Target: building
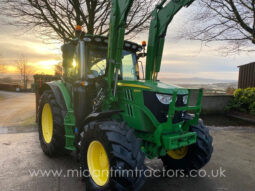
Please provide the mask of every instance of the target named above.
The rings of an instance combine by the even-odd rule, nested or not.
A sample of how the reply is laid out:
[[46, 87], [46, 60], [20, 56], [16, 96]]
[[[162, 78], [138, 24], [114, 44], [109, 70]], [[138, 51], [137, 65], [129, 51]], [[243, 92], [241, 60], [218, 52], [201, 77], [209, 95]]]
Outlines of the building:
[[238, 88], [240, 88], [244, 89], [250, 87], [255, 87], [255, 62], [247, 64], [239, 66], [238, 65], [239, 69], [239, 73]]

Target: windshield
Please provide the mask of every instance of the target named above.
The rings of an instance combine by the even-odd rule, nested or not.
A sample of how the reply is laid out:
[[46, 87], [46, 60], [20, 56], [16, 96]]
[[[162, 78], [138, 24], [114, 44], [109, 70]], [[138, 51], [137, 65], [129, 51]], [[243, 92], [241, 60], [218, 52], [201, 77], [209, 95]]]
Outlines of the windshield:
[[[95, 76], [101, 76], [105, 75], [106, 66], [107, 48], [105, 47], [95, 47], [91, 46], [89, 49], [89, 61], [88, 59], [89, 67], [88, 67], [90, 70]], [[124, 80], [137, 80], [136, 71], [136, 57], [135, 53], [125, 50], [123, 50], [122, 64], [120, 72], [121, 79]]]

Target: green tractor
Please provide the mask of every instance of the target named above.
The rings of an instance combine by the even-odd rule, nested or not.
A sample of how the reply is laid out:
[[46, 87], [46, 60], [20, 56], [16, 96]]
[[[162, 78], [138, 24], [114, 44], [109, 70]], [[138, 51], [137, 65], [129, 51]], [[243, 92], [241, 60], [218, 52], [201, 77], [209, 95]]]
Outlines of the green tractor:
[[[134, 0], [112, 0], [112, 9], [110, 21], [110, 31], [108, 37], [85, 34], [78, 27], [76, 33], [77, 38], [68, 41], [62, 47], [64, 73], [60, 80], [48, 82], [39, 81], [37, 92], [38, 109], [37, 116], [40, 143], [44, 153], [50, 157], [74, 151], [82, 168], [83, 172], [88, 172], [90, 176], [84, 176], [87, 190], [140, 190], [145, 181], [144, 172], [146, 168], [144, 164], [145, 157], [150, 159], [160, 158], [167, 169], [180, 169], [187, 173], [202, 168], [210, 159], [213, 151], [212, 140], [208, 129], [199, 118], [201, 109], [202, 89], [197, 90], [196, 104], [191, 105], [192, 90], [162, 83], [157, 79], [157, 75], [160, 70], [164, 42], [167, 28], [174, 16], [182, 7], [190, 5], [194, 0], [173, 0], [169, 1], [163, 0], [156, 7], [152, 14], [147, 51], [145, 51], [145, 42], [141, 45], [124, 40], [125, 29], [127, 16]], [[141, 61], [141, 57], [146, 57], [146, 69], [144, 75]]]

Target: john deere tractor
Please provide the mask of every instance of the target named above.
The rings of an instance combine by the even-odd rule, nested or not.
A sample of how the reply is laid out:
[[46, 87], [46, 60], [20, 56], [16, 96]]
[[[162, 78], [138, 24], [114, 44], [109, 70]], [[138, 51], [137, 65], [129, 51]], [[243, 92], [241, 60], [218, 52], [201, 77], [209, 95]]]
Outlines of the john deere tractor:
[[[62, 46], [64, 73], [60, 80], [46, 82], [39, 80], [38, 89], [38, 111], [37, 116], [40, 142], [43, 152], [50, 157], [75, 151], [77, 157], [84, 173], [83, 179], [85, 180], [87, 190], [140, 190], [145, 181], [144, 171], [146, 168], [144, 164], [145, 157], [150, 159], [160, 158], [167, 169], [181, 169], [185, 173], [202, 168], [210, 159], [213, 150], [211, 137], [208, 129], [199, 118], [201, 107], [202, 89], [192, 90], [162, 83], [157, 78], [161, 63], [164, 44], [167, 28], [174, 16], [182, 7], [190, 5], [194, 0], [173, 0], [169, 1], [163, 0], [156, 7], [152, 14], [147, 49], [145, 41], [141, 45], [124, 40], [126, 22], [133, 0], [112, 0], [112, 8], [110, 20], [110, 29], [108, 37], [86, 34], [81, 31], [81, 27], [77, 27], [75, 39], [71, 39]], [[141, 61], [142, 57], [146, 57], [146, 69], [144, 75]], [[196, 102], [192, 104], [191, 99], [193, 90], [197, 92]]]

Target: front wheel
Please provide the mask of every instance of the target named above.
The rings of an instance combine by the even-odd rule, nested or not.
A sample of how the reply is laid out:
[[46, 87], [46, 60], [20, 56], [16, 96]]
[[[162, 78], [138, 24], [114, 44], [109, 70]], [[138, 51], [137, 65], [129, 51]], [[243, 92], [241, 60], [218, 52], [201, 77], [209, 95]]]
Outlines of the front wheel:
[[165, 167], [168, 169], [177, 170], [182, 170], [187, 173], [193, 170], [198, 170], [200, 169], [208, 163], [211, 157], [213, 151], [212, 140], [213, 140], [209, 133], [209, 131], [208, 127], [204, 126], [204, 125], [201, 119], [198, 124], [198, 125], [189, 127], [191, 132], [196, 132], [197, 134], [197, 141], [195, 144], [175, 150], [168, 151], [167, 155], [161, 158]]
[[91, 123], [84, 127], [84, 131], [81, 133], [80, 152], [80, 160], [84, 178], [86, 185], [86, 190], [138, 190], [144, 185], [144, 175], [143, 173], [145, 169], [144, 162], [145, 157], [140, 148], [140, 142], [136, 137], [133, 130], [129, 128], [123, 123], [111, 121], [105, 121], [101, 122]]

